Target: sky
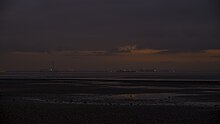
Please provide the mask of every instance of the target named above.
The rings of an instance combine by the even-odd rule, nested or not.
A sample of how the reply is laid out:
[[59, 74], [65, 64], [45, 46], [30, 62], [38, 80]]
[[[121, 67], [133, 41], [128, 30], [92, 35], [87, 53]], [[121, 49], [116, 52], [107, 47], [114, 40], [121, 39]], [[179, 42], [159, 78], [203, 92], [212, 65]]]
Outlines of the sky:
[[218, 0], [91, 0], [0, 0], [0, 71], [15, 70], [41, 70], [48, 69], [50, 63], [54, 62], [57, 70], [105, 70], [154, 68], [163, 69], [185, 71], [220, 71], [220, 17], [219, 4]]

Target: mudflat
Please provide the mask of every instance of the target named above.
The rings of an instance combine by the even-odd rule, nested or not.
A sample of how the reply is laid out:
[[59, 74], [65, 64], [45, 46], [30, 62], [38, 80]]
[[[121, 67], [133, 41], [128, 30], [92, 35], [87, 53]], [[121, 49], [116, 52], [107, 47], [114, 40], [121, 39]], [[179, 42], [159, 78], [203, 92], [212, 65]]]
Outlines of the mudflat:
[[160, 80], [114, 79], [91, 79], [86, 78], [76, 79], [59, 79], [0, 79], [0, 123], [5, 124], [60, 124], [64, 123], [95, 124], [172, 124], [216, 124], [220, 122], [218, 118], [220, 114], [220, 81], [181, 81], [175, 80], [171, 81], [167, 80]]

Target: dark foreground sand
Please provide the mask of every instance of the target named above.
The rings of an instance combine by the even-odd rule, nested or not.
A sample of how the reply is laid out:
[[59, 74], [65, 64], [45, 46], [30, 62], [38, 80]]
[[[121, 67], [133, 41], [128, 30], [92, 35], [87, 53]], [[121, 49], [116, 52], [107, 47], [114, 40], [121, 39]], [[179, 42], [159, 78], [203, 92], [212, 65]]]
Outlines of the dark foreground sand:
[[178, 82], [150, 81], [106, 80], [32, 80], [2, 80], [0, 82], [0, 123], [3, 124], [79, 124], [219, 124], [220, 111], [219, 106], [220, 101], [219, 86], [219, 82]]
[[1, 104], [1, 123], [4, 124], [63, 124], [61, 123], [68, 124], [72, 123], [85, 124], [165, 124], [177, 124], [175, 123], [182, 124], [218, 124], [220, 121], [216, 118], [220, 116], [219, 115], [219, 110], [215, 110], [206, 108], [193, 107], [173, 106], [113, 106], [91, 105], [74, 105], [52, 104], [40, 103], [22, 102], [18, 102], [8, 101]]

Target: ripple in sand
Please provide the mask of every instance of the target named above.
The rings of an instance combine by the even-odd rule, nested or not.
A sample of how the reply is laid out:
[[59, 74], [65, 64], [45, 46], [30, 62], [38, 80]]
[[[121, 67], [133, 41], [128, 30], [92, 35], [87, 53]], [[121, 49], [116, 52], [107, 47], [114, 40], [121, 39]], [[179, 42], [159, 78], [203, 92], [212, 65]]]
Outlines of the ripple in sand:
[[157, 93], [153, 94], [123, 94], [109, 95], [89, 94], [74, 94], [58, 96], [48, 97], [47, 96], [34, 98], [35, 97], [25, 97], [22, 99], [32, 101], [45, 103], [62, 104], [78, 104], [97, 105], [128, 105], [132, 106], [141, 105], [170, 105], [189, 106], [195, 106], [210, 107], [219, 106], [220, 104], [219, 102], [213, 102], [201, 101], [197, 102], [187, 101], [181, 101], [181, 99], [176, 99], [176, 97], [183, 96], [191, 96], [196, 94], [185, 94], [165, 93]]

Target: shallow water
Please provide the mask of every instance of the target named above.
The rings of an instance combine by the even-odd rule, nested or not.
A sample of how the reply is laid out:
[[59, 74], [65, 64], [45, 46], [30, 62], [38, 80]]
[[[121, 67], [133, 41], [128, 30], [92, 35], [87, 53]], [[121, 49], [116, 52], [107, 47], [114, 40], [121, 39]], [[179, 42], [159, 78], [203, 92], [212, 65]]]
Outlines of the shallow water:
[[109, 73], [105, 72], [99, 73], [93, 73], [59, 72], [37, 72], [33, 73], [27, 72], [23, 73], [0, 73], [0, 92], [4, 94], [10, 94], [9, 97], [16, 97], [16, 99], [21, 99], [48, 103], [71, 104], [107, 104], [105, 105], [115, 104], [122, 105], [122, 104], [145, 105], [207, 105], [217, 106], [220, 102], [220, 79], [220, 73]]
[[214, 73], [190, 72], [142, 72], [94, 72], [1, 72], [0, 75], [0, 79], [10, 78], [22, 78], [22, 79], [26, 78], [33, 79], [33, 78], [44, 79], [49, 78], [58, 79], [62, 78], [63, 79], [73, 79], [95, 79], [93, 80], [102, 79], [112, 79], [119, 80], [123, 79], [136, 80], [158, 80], [156, 81], [162, 80], [166, 81], [164, 80], [170, 81], [168, 80], [177, 81], [220, 81], [220, 73]]

